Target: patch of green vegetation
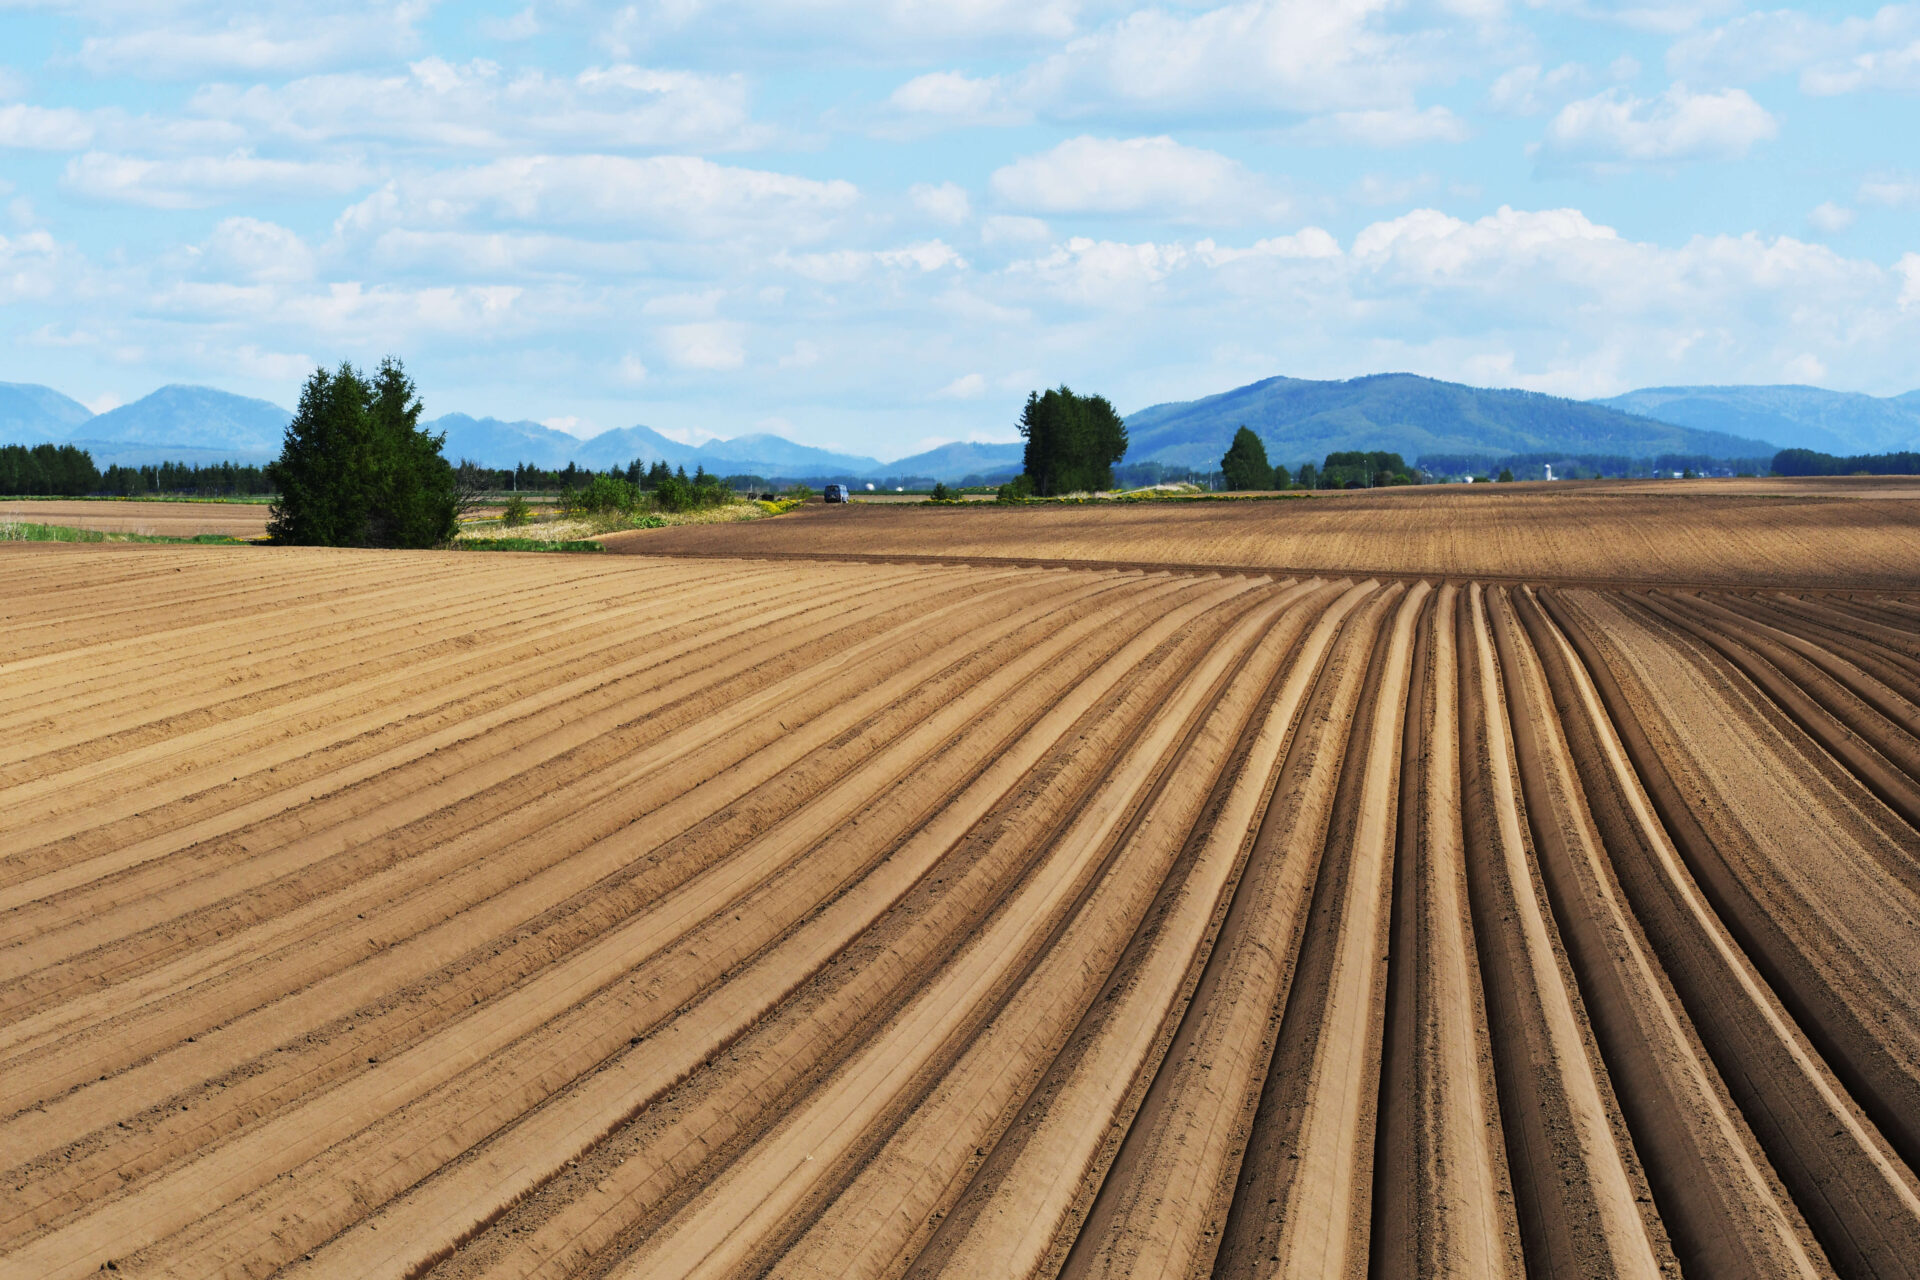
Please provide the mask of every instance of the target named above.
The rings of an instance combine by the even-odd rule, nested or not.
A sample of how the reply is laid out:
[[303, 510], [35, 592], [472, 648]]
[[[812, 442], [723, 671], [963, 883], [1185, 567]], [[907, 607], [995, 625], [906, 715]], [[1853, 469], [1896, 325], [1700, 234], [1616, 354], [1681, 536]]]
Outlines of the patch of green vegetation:
[[450, 544], [455, 550], [470, 551], [497, 551], [595, 553], [605, 552], [604, 546], [597, 541], [583, 540], [554, 541], [525, 537], [461, 539]]
[[244, 540], [227, 535], [203, 534], [185, 537], [91, 530], [33, 522], [0, 520], [0, 542], [38, 542], [93, 543], [117, 542], [195, 545], [248, 545]]

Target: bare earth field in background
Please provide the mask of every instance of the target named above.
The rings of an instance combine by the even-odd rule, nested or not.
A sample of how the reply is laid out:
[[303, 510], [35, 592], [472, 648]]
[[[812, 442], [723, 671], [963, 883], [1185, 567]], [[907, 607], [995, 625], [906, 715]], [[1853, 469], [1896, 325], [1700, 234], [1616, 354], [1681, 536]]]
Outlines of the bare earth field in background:
[[[617, 558], [36, 543], [0, 549], [0, 1275], [209, 1277], [1124, 1276], [1914, 1276], [1920, 1269], [1920, 602], [1911, 499], [1573, 490], [1185, 506], [821, 511], [743, 524], [616, 535]], [[1233, 572], [1014, 564], [1099, 557], [1238, 566]]]
[[244, 538], [264, 538], [270, 509], [266, 503], [45, 500], [0, 499], [0, 521], [34, 522], [96, 531], [182, 537], [215, 534]]
[[916, 508], [857, 501], [847, 507], [813, 505], [782, 519], [720, 528], [646, 531], [609, 537], [608, 548], [656, 554], [902, 556], [1167, 565], [1640, 583], [1915, 587], [1920, 576], [1920, 486], [1901, 477], [1810, 481], [1740, 480], [1427, 486], [1262, 500]]

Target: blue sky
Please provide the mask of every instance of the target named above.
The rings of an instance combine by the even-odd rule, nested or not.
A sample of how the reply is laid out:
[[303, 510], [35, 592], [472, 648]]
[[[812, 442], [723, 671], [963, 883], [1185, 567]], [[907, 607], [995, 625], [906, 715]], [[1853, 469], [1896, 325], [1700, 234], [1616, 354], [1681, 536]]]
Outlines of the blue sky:
[[0, 0], [0, 380], [45, 382], [101, 409], [179, 380], [290, 402], [314, 364], [402, 355], [430, 411], [533, 418], [581, 434], [642, 422], [689, 441], [759, 430], [893, 458], [948, 439], [1007, 440], [1027, 389], [1065, 382], [1133, 409], [1279, 374], [1323, 378], [1391, 370], [1587, 397], [1669, 382], [1805, 382], [1888, 395], [1920, 382], [1920, 6], [1754, 9], [1731, 3], [1322, 0], [1140, 6], [1088, 0], [678, 0], [642, 5], [535, 0], [530, 4]]

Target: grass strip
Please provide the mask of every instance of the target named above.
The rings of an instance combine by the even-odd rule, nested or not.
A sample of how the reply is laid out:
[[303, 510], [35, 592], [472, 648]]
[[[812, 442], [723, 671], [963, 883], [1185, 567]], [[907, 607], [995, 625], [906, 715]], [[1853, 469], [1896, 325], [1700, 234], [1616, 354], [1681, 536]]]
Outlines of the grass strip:
[[93, 543], [117, 542], [216, 545], [246, 545], [245, 540], [230, 535], [216, 534], [202, 534], [185, 537], [83, 529], [42, 523], [0, 520], [0, 542], [38, 542]]
[[606, 550], [599, 542], [587, 540], [568, 540], [556, 541], [533, 538], [510, 537], [506, 538], [470, 538], [457, 540], [449, 544], [453, 549], [465, 551], [503, 551], [597, 553]]

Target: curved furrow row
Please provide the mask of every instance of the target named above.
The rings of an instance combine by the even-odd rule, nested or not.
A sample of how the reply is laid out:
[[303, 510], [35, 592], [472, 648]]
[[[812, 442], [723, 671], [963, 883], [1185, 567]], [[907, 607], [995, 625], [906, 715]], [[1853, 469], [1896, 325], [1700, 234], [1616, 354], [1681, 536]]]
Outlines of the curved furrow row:
[[575, 1277], [1901, 1276], [1920, 1262], [1920, 604], [1894, 594], [1584, 588], [1017, 565], [481, 556], [158, 548], [24, 548], [0, 564], [0, 1273], [45, 1276]]
[[[662, 824], [645, 860], [652, 865], [647, 875], [619, 880], [615, 857], [633, 867], [650, 846], [625, 838], [585, 848], [556, 865], [541, 887], [548, 902], [560, 896], [570, 883], [576, 894], [551, 906], [544, 916], [534, 915], [541, 901], [519, 885], [424, 932], [395, 953], [370, 957], [353, 945], [364, 926], [347, 923], [340, 954], [388, 984], [402, 982], [422, 959], [441, 953], [486, 925], [522, 921], [503, 935], [488, 929], [478, 936], [495, 938], [489, 956], [460, 958], [434, 982], [416, 983], [403, 1001], [390, 997], [374, 1006], [352, 1004], [365, 996], [368, 977], [345, 972], [247, 1018], [254, 1022], [268, 1020], [283, 1033], [314, 1030], [309, 1020], [324, 1010], [353, 1010], [351, 1026], [333, 1028], [320, 1041], [275, 1059], [272, 1069], [219, 1080], [217, 1090], [204, 1090], [192, 1126], [198, 1133], [227, 1113], [257, 1121], [260, 1097], [269, 1096], [277, 1080], [296, 1079], [309, 1091], [370, 1051], [383, 1058], [436, 1024], [544, 963], [551, 963], [671, 885], [659, 872], [682, 863], [694, 848], [723, 849], [729, 837], [739, 840], [741, 824], [731, 817], [716, 830], [694, 817], [700, 838], [665, 839], [675, 828]], [[938, 671], [955, 656], [952, 650], [935, 655], [893, 681], [901, 705], [869, 718], [857, 739], [843, 733], [838, 750], [803, 760], [844, 772], [859, 764], [870, 749], [940, 711], [971, 682], [1015, 673], [1026, 658], [998, 667], [992, 662], [968, 662], [956, 671]], [[776, 820], [806, 792], [792, 773], [760, 787], [768, 798], [753, 806], [751, 824], [763, 826]], [[92, 1177], [126, 1176], [126, 1166], [99, 1167], [107, 1158], [120, 1159], [140, 1144], [129, 1134], [88, 1160], [78, 1160], [69, 1152], [61, 1173], [75, 1176], [80, 1166], [93, 1165]], [[102, 1099], [71, 1097], [22, 1117], [25, 1127], [45, 1136], [50, 1111], [64, 1111], [77, 1119], [96, 1110]], [[204, 1070], [217, 1043], [243, 1044], [245, 1038], [223, 1027], [195, 1054], [195, 1070]], [[193, 992], [187, 998], [153, 1006], [179, 1032], [197, 1024], [180, 1022], [183, 1003], [191, 1007]], [[967, 644], [995, 642], [994, 628], [977, 629]], [[871, 700], [857, 698], [849, 709], [856, 717], [861, 710], [877, 710]], [[137, 1073], [144, 1088], [160, 1083], [145, 1065]], [[807, 786], [825, 786], [833, 774], [817, 773], [804, 781]], [[286, 957], [306, 961], [317, 949], [309, 945]], [[104, 1029], [119, 1042], [130, 1028], [115, 1025]], [[444, 906], [446, 894], [417, 894]], [[759, 774], [771, 778], [778, 761]], [[169, 1128], [187, 1129], [187, 1122], [176, 1120]], [[73, 1045], [84, 1052], [91, 1037]], [[232, 991], [220, 991], [221, 999], [231, 1001]], [[751, 804], [755, 797], [749, 792], [740, 803]], [[665, 811], [655, 811], [654, 819], [669, 818]], [[104, 1093], [89, 1086], [81, 1094]], [[1010, 637], [1030, 643], [1036, 637]], [[1071, 614], [1072, 596], [1063, 603]], [[818, 730], [812, 725], [797, 738]], [[133, 1082], [120, 1081], [120, 1092]], [[43, 1187], [58, 1180], [42, 1178]], [[206, 1114], [210, 1102], [216, 1115]]]

